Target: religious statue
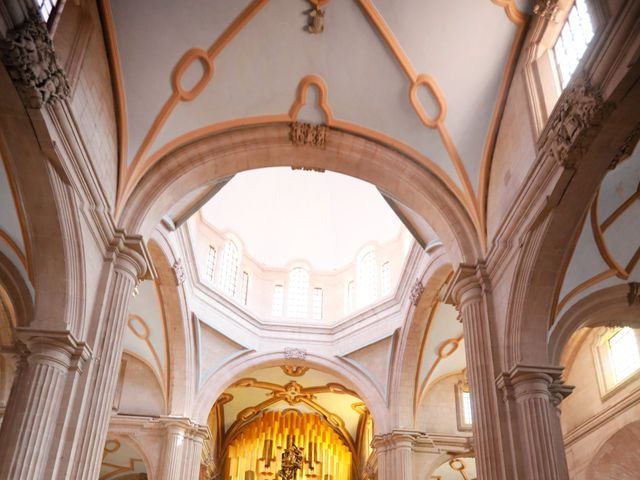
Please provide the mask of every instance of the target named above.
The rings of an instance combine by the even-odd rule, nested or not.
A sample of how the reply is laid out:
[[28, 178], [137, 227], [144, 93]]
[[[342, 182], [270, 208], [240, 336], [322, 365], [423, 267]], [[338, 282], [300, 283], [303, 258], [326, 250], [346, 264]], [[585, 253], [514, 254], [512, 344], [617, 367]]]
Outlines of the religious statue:
[[286, 448], [282, 454], [282, 465], [277, 475], [283, 480], [294, 480], [296, 476], [296, 472], [302, 469], [303, 454], [300, 449], [292, 442], [290, 446]]

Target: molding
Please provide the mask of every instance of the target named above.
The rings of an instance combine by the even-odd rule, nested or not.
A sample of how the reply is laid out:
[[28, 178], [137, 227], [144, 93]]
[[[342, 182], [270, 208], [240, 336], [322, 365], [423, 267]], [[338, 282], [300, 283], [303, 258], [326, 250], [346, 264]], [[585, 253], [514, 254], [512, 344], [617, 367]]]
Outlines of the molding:
[[564, 443], [565, 447], [570, 447], [575, 443], [583, 439], [608, 422], [612, 420], [624, 412], [640, 403], [640, 388], [637, 388], [624, 398], [612, 405], [604, 409], [566, 434], [564, 437]]

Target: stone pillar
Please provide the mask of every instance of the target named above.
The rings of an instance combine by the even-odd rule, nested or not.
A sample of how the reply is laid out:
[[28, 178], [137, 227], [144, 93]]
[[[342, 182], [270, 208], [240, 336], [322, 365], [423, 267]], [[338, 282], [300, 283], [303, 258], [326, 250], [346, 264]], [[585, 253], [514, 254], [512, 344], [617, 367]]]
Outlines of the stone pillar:
[[103, 307], [95, 337], [95, 360], [93, 370], [86, 380], [83, 390], [81, 417], [75, 428], [75, 444], [68, 458], [67, 477], [79, 480], [98, 478], [103, 453], [122, 354], [122, 339], [134, 286], [145, 274], [147, 265], [151, 265], [141, 238], [121, 235], [115, 239], [111, 249], [113, 256], [113, 266], [104, 297]]
[[170, 424], [167, 428], [164, 445], [162, 463], [160, 477], [161, 480], [169, 480], [181, 478], [182, 462], [182, 453], [184, 448], [185, 438], [185, 429], [182, 425]]
[[84, 362], [89, 356], [89, 351], [68, 332], [52, 332], [29, 330], [21, 330], [19, 337], [26, 347], [17, 372], [0, 434], [0, 478], [34, 480], [47, 477], [45, 470], [48, 465], [48, 455], [53, 445], [58, 445], [54, 435], [58, 421], [64, 409], [61, 404], [69, 372], [79, 370]]
[[462, 265], [456, 273], [447, 296], [457, 307], [463, 326], [465, 350], [469, 383], [472, 394], [473, 429], [477, 466], [477, 476], [479, 480], [505, 480], [507, 476], [505, 465], [508, 453], [504, 447], [501, 430], [501, 422], [498, 400], [498, 394], [495, 382], [490, 323], [485, 294], [486, 281], [483, 277], [480, 269]]
[[183, 420], [170, 421], [167, 425], [164, 444], [162, 464], [160, 468], [160, 474], [159, 478], [162, 480], [172, 480], [176, 479], [187, 480], [197, 480], [199, 475], [203, 442], [208, 432], [207, 428], [194, 424], [187, 419]]
[[377, 475], [377, 480], [414, 480], [419, 472], [414, 476], [413, 466], [414, 462], [414, 449], [417, 443], [425, 443], [420, 440], [427, 441], [431, 447], [433, 443], [428, 441], [421, 432], [401, 430], [395, 430], [390, 433], [375, 436], [372, 442], [372, 446], [376, 454], [378, 470]]
[[204, 440], [207, 437], [208, 431], [205, 426], [191, 431], [186, 438], [185, 451], [183, 457], [184, 459], [181, 478], [188, 480], [198, 480], [200, 473], [200, 468], [202, 461], [202, 453]]
[[564, 480], [569, 479], [558, 408], [560, 401], [572, 392], [573, 387], [564, 385], [561, 379], [562, 367], [541, 367], [522, 365], [517, 365], [498, 379], [498, 386], [503, 389], [505, 401], [515, 413], [518, 423], [511, 428], [519, 434], [514, 436], [518, 453], [518, 468], [519, 478], [543, 478], [547, 480]]

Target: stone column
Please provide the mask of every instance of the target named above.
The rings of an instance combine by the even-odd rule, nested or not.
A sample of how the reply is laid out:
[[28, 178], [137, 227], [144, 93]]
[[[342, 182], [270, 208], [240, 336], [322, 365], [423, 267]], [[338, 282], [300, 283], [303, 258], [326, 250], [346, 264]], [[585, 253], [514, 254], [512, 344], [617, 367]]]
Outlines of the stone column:
[[564, 480], [569, 479], [562, 433], [559, 418], [559, 402], [572, 392], [573, 387], [564, 385], [561, 379], [562, 367], [540, 367], [524, 365], [516, 365], [513, 369], [502, 375], [497, 384], [503, 389], [505, 401], [515, 413], [518, 423], [511, 428], [519, 434], [514, 436], [518, 453], [518, 468], [519, 478], [543, 478], [547, 480]]
[[420, 440], [425, 440], [431, 445], [433, 444], [420, 432], [401, 430], [395, 430], [390, 433], [375, 436], [372, 443], [377, 459], [378, 472], [377, 473], [377, 480], [415, 480], [413, 468], [414, 460], [414, 449], [417, 443], [425, 443]]
[[103, 453], [122, 354], [122, 339], [134, 286], [145, 274], [147, 265], [151, 265], [141, 238], [120, 236], [112, 243], [113, 266], [104, 297], [103, 307], [95, 337], [95, 351], [96, 361], [93, 366], [93, 370], [86, 380], [83, 390], [81, 416], [75, 428], [75, 444], [69, 456], [67, 477], [79, 480], [98, 478]]
[[182, 425], [174, 424], [169, 424], [167, 428], [164, 445], [162, 463], [160, 477], [161, 480], [169, 480], [181, 478], [182, 462], [182, 454], [184, 447], [186, 431]]
[[203, 442], [208, 432], [207, 428], [194, 424], [189, 419], [175, 419], [177, 420], [167, 422], [163, 454], [162, 464], [160, 468], [160, 480], [167, 480], [182, 479], [187, 480], [197, 480], [199, 475]]
[[26, 347], [18, 369], [0, 433], [0, 478], [34, 480], [45, 478], [48, 455], [53, 445], [58, 443], [53, 434], [63, 409], [61, 404], [68, 374], [73, 370], [78, 370], [89, 355], [89, 351], [68, 332], [52, 332], [29, 330], [21, 330], [18, 336]]
[[462, 265], [456, 273], [447, 296], [457, 307], [463, 326], [465, 350], [469, 383], [472, 394], [473, 429], [477, 466], [477, 476], [479, 480], [503, 480], [507, 478], [505, 463], [508, 453], [505, 449], [500, 428], [501, 423], [497, 390], [495, 382], [490, 323], [485, 294], [486, 279], [483, 278], [481, 269]]
[[199, 427], [191, 430], [188, 434], [186, 440], [183, 457], [184, 458], [181, 478], [188, 480], [198, 480], [200, 473], [200, 466], [202, 462], [202, 451], [205, 438], [207, 438], [208, 432], [207, 427]]

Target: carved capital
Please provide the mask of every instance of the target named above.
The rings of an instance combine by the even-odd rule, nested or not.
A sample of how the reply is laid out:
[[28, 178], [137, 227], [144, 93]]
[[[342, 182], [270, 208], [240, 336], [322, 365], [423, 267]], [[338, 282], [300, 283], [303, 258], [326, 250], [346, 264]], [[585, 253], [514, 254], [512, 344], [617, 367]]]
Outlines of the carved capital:
[[123, 269], [133, 276], [138, 281], [148, 279], [157, 279], [157, 273], [143, 238], [139, 235], [127, 235], [123, 230], [116, 230], [109, 244], [108, 251], [117, 268]]
[[2, 54], [2, 60], [26, 108], [41, 108], [58, 100], [69, 98], [69, 85], [64, 71], [58, 62], [46, 24], [34, 9], [22, 24], [14, 28], [0, 44], [0, 50]]
[[612, 109], [612, 105], [603, 101], [600, 91], [592, 86], [586, 78], [580, 77], [572, 82], [562, 95], [552, 113], [538, 143], [539, 156], [550, 156], [558, 163], [566, 168], [572, 168], [585, 152], [603, 121]]
[[466, 301], [481, 301], [484, 291], [488, 291], [488, 280], [482, 264], [472, 265], [461, 264], [451, 280], [447, 289], [444, 295], [444, 302], [455, 305], [460, 309]]
[[533, 13], [538, 16], [552, 21], [556, 21], [556, 18], [559, 11], [558, 0], [536, 0], [533, 7]]
[[21, 360], [26, 360], [29, 364], [40, 363], [44, 363], [66, 371], [71, 370], [82, 371], [83, 366], [88, 359], [92, 356], [92, 351], [85, 343], [77, 340], [74, 335], [67, 331], [57, 331], [41, 330], [26, 328], [19, 328], [15, 333], [24, 349], [21, 356]]
[[324, 148], [328, 134], [329, 129], [326, 125], [297, 122], [292, 122], [290, 125], [290, 141], [297, 146], [310, 146]]
[[498, 387], [503, 390], [504, 400], [509, 401], [523, 402], [532, 398], [544, 398], [548, 399], [558, 412], [561, 401], [573, 392], [574, 387], [565, 384], [562, 378], [563, 367], [520, 365], [516, 365], [511, 370], [500, 375], [496, 382]]
[[182, 259], [177, 259], [174, 263], [172, 267], [175, 277], [176, 281], [176, 285], [180, 285], [184, 283], [186, 279], [186, 271]]

